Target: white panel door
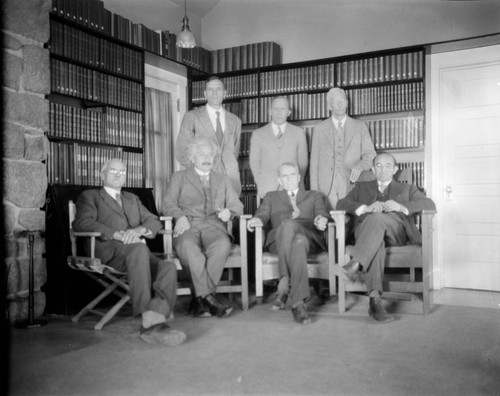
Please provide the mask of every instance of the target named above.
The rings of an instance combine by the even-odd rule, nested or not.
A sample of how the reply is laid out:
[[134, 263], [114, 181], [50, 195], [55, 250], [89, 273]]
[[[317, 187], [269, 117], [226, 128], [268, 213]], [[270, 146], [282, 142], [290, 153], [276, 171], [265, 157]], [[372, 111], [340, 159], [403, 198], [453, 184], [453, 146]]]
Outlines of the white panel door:
[[442, 54], [439, 81], [439, 114], [440, 124], [437, 131], [433, 128], [433, 133], [440, 133], [439, 166], [433, 168], [441, 170], [440, 184], [441, 197], [438, 208], [440, 214], [441, 238], [444, 243], [437, 248], [442, 250], [442, 286], [446, 287], [500, 291], [500, 46], [492, 46], [484, 48], [460, 51], [460, 54]]

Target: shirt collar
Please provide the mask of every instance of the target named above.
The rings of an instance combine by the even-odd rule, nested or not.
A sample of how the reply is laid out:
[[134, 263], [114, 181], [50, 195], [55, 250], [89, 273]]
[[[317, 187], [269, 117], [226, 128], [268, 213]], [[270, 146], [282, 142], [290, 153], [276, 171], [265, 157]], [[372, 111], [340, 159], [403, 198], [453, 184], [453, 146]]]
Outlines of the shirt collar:
[[273, 122], [272, 123], [272, 128], [275, 134], [279, 133], [278, 132], [278, 127], [279, 127], [282, 133], [284, 133], [286, 128], [286, 122], [280, 125], [279, 126]]
[[332, 120], [336, 128], [338, 128], [340, 123], [341, 126], [344, 126], [346, 121], [347, 116], [345, 114], [344, 117], [342, 119], [338, 120], [334, 117], [332, 115]]
[[116, 195], [121, 193], [121, 190], [112, 188], [107, 186], [104, 186], [105, 191], [114, 199], [116, 198]]
[[193, 168], [198, 175], [201, 176], [209, 176], [210, 174], [210, 172], [203, 172], [199, 170], [195, 167], [193, 167]]
[[206, 106], [207, 112], [208, 110], [209, 115], [215, 118], [216, 116], [216, 112], [218, 111], [220, 112], [220, 116], [222, 117], [224, 113], [224, 109], [222, 105], [219, 110], [216, 110], [207, 104]]

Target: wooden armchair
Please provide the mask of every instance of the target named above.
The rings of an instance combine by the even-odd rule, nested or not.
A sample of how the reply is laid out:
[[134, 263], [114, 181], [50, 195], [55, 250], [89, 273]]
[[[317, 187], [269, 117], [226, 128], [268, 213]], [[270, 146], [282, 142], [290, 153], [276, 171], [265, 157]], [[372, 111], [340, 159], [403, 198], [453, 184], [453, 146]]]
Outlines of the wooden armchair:
[[[329, 295], [336, 295], [336, 287], [334, 270], [333, 268], [336, 263], [335, 256], [335, 249], [337, 234], [334, 229], [336, 224], [330, 222], [326, 231], [328, 251], [308, 256], [307, 266], [309, 279], [327, 280], [329, 283]], [[279, 280], [278, 263], [278, 255], [263, 251], [264, 241], [265, 242], [263, 226], [255, 226], [255, 273], [256, 295], [257, 299], [262, 299], [264, 290], [263, 286], [265, 281], [274, 280]], [[324, 285], [320, 282], [320, 289]]]
[[[89, 313], [96, 314], [103, 317], [94, 327], [95, 330], [99, 330], [116, 315], [116, 314], [130, 299], [126, 273], [121, 273], [110, 267], [102, 264], [99, 258], [95, 258], [95, 244], [96, 238], [102, 235], [98, 232], [75, 232], [72, 227], [72, 224], [76, 214], [76, 206], [72, 200], [68, 201], [69, 219], [69, 232], [71, 244], [71, 256], [67, 257], [67, 262], [70, 268], [84, 273], [102, 286], [104, 290], [73, 317], [72, 321], [76, 323], [82, 317]], [[91, 256], [77, 256], [77, 237], [90, 238], [91, 252]], [[95, 309], [99, 303], [112, 293], [118, 296], [119, 300], [112, 307], [105, 311]]]
[[[216, 293], [228, 293], [231, 300], [233, 292], [241, 294], [241, 298], [242, 310], [247, 310], [249, 306], [248, 273], [248, 255], [247, 232], [247, 220], [252, 217], [249, 215], [243, 215], [239, 217], [239, 231], [240, 245], [233, 244], [225, 266], [223, 276], [216, 289]], [[164, 228], [161, 232], [163, 235], [164, 251], [167, 258], [173, 260], [177, 267], [178, 271], [183, 271], [182, 267], [179, 260], [175, 255], [173, 248], [173, 217], [162, 216], [160, 219], [164, 224]], [[191, 294], [191, 285], [189, 281], [185, 282], [178, 282], [177, 295], [187, 295]], [[240, 276], [240, 282], [236, 284], [236, 279], [234, 272], [239, 268]], [[232, 233], [232, 220], [227, 223], [229, 233]]]
[[[422, 245], [409, 245], [398, 247], [386, 247], [386, 255], [384, 287], [383, 297], [411, 299], [413, 294], [422, 294], [423, 314], [427, 314], [430, 309], [430, 286], [432, 282], [432, 218], [436, 212], [427, 210], [421, 212], [414, 216], [415, 221], [420, 223], [420, 228], [422, 235]], [[345, 211], [330, 211], [331, 215], [336, 225], [338, 236], [337, 254], [339, 267], [346, 265], [350, 259], [349, 250], [350, 246], [345, 246], [346, 235], [345, 226], [347, 220]], [[349, 291], [367, 291], [363, 282], [352, 282], [339, 275], [338, 279], [339, 293], [339, 312], [342, 313], [346, 311], [345, 293]], [[387, 269], [395, 269], [395, 273], [387, 274]]]

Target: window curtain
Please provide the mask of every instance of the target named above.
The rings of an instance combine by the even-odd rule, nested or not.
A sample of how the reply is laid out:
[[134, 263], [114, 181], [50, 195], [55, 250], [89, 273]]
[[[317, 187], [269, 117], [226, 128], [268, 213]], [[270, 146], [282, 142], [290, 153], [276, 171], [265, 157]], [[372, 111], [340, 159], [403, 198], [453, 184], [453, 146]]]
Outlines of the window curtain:
[[173, 141], [172, 112], [171, 97], [170, 93], [151, 88], [146, 88], [145, 93], [146, 110], [145, 125], [145, 153], [146, 175], [146, 187], [152, 187], [158, 212], [161, 210], [161, 204], [168, 183], [173, 170]]

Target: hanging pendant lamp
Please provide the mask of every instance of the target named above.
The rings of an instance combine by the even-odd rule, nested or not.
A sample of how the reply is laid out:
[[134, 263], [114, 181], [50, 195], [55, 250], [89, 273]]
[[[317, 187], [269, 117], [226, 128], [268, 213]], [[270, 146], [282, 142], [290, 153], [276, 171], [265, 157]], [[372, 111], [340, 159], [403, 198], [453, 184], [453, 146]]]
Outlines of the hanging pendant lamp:
[[189, 28], [189, 20], [187, 16], [186, 0], [185, 1], [185, 15], [182, 21], [183, 24], [181, 32], [178, 34], [177, 38], [176, 45], [181, 48], [192, 48], [196, 47], [196, 42], [195, 38], [193, 34]]

